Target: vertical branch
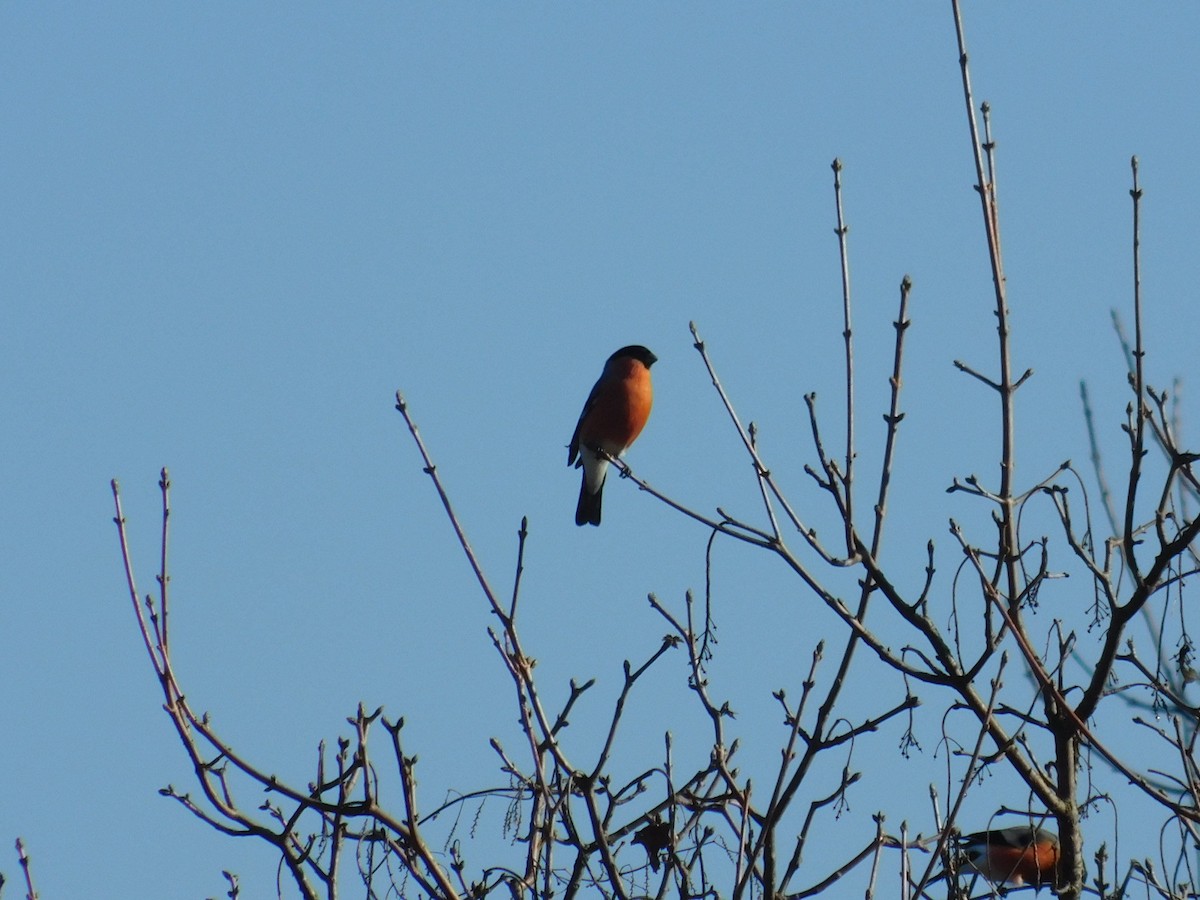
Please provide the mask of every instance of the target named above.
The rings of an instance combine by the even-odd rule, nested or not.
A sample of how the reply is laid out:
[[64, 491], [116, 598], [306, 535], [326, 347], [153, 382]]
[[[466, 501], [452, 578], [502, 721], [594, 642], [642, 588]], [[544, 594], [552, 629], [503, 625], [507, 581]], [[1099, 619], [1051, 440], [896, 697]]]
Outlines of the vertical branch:
[[[1047, 678], [1041, 658], [1033, 652], [1021, 622], [1022, 579], [1015, 479], [1015, 392], [1030, 372], [1014, 383], [1010, 316], [1001, 252], [995, 170], [995, 145], [990, 128], [990, 107], [983, 105], [984, 138], [981, 142], [970, 81], [969, 64], [959, 0], [952, 0], [965, 102], [992, 275], [999, 354], [999, 375], [991, 385], [1000, 397], [1001, 424], [1000, 486], [993, 498], [999, 505], [997, 566], [992, 589], [984, 586], [1011, 631], [1044, 695], [1046, 721], [1055, 741], [1055, 782], [1050, 790], [1036, 790], [1041, 779], [1026, 780], [1059, 819], [1063, 897], [1077, 898], [1083, 882], [1082, 840], [1079, 830], [1076, 774], [1080, 736], [1087, 733], [1079, 718]], [[1133, 440], [1135, 462], [1142, 449], [1142, 383], [1138, 369], [1138, 422]], [[1135, 471], [1127, 504], [1125, 537], [1127, 552], [1132, 556], [1133, 542], [1132, 524]], [[1108, 647], [1121, 626], [1114, 619], [1109, 632]], [[1135, 164], [1135, 212], [1137, 201]], [[1101, 676], [1098, 670], [1092, 688]]]
[[836, 158], [832, 163], [837, 221], [835, 232], [838, 238], [843, 302], [846, 390], [846, 444], [844, 470], [841, 475], [846, 513], [844, 520], [847, 546], [847, 556], [852, 556], [854, 552], [852, 536], [853, 520], [852, 482], [853, 472], [853, 461], [855, 456], [854, 375], [850, 281], [847, 238], [848, 228], [845, 223], [842, 203], [841, 160]]
[[39, 896], [34, 886], [30, 860], [22, 840], [18, 837], [15, 842], [15, 846], [27, 889], [26, 900], [38, 900]]
[[995, 266], [1000, 272], [999, 280], [1003, 286], [1005, 282], [1003, 274], [1003, 258], [1001, 250], [998, 210], [998, 179], [996, 171], [995, 142], [992, 137], [990, 122], [991, 105], [985, 101], [980, 106], [984, 127], [983, 148], [987, 174], [986, 186], [991, 217], [991, 233], [995, 248]]
[[510, 606], [508, 612], [508, 619], [516, 619], [516, 610], [520, 594], [521, 582], [524, 570], [524, 551], [528, 534], [528, 518], [523, 516], [518, 533], [518, 549], [514, 577], [514, 582]]
[[1135, 333], [1135, 342], [1133, 350], [1133, 387], [1136, 397], [1136, 408], [1130, 437], [1132, 454], [1124, 514], [1123, 547], [1126, 563], [1136, 584], [1141, 580], [1135, 554], [1135, 511], [1137, 491], [1140, 479], [1142, 460], [1145, 454], [1145, 435], [1144, 426], [1146, 413], [1144, 371], [1144, 350], [1142, 324], [1142, 312], [1140, 282], [1140, 202], [1142, 195], [1138, 179], [1138, 159], [1135, 155], [1131, 158], [1132, 186], [1130, 193], [1133, 203], [1133, 274]]
[[169, 657], [168, 600], [168, 588], [169, 578], [168, 559], [170, 506], [169, 499], [170, 481], [167, 467], [162, 467], [160, 474], [160, 487], [162, 502], [162, 524], [160, 554], [160, 570], [157, 578], [160, 588], [160, 640], [164, 656]]
[[912, 282], [906, 274], [901, 281], [899, 311], [893, 324], [896, 331], [896, 340], [892, 375], [889, 381], [891, 397], [889, 412], [884, 416], [887, 427], [884, 452], [875, 512], [875, 525], [872, 538], [872, 555], [876, 557], [879, 553], [898, 428], [905, 415], [899, 409], [900, 394], [902, 383], [902, 365], [905, 333], [911, 324], [907, 311]]
[[126, 524], [121, 501], [119, 483], [116, 479], [112, 479], [110, 484], [114, 499], [115, 511], [114, 521], [117, 526], [120, 548], [127, 584], [146, 650], [160, 680], [166, 675], [166, 659], [160, 659], [155, 647], [155, 643], [151, 638], [151, 631], [140, 603], [126, 531]]
[[[1078, 732], [1070, 717], [1052, 711], [1049, 715], [1055, 748], [1055, 760], [1054, 773], [1056, 793], [1064, 805], [1065, 815], [1055, 815], [1058, 823], [1061, 859], [1055, 881], [1065, 886], [1082, 885], [1085, 877], [1083, 853], [1083, 837], [1079, 821], [1078, 791], [1079, 755], [1080, 741]], [[1079, 896], [1067, 890], [1066, 897]], [[1051, 709], [1051, 702], [1047, 700], [1047, 709]]]
[[1003, 306], [1005, 285], [1000, 256], [998, 236], [996, 232], [997, 220], [993, 212], [995, 198], [994, 187], [986, 176], [984, 167], [983, 148], [974, 111], [974, 105], [964, 33], [959, 0], [952, 0], [964, 97], [966, 104], [972, 147], [978, 182], [975, 188], [980, 196], [989, 250], [989, 257], [998, 306]]
[[999, 396], [1001, 407], [1001, 441], [1000, 484], [996, 498], [1001, 507], [999, 527], [998, 577], [1004, 577], [1006, 598], [1014, 618], [1018, 617], [1021, 593], [1019, 587], [1019, 549], [1014, 481], [1015, 471], [1015, 417], [1014, 406], [1016, 386], [1012, 374], [1010, 321], [1000, 246], [998, 212], [996, 199], [994, 143], [991, 136], [989, 106], [984, 105], [985, 139], [981, 142], [970, 81], [969, 66], [959, 0], [952, 0], [958, 45], [964, 97], [967, 109], [972, 147], [978, 181], [976, 188], [979, 193], [992, 272], [999, 351], [999, 377], [993, 385]]

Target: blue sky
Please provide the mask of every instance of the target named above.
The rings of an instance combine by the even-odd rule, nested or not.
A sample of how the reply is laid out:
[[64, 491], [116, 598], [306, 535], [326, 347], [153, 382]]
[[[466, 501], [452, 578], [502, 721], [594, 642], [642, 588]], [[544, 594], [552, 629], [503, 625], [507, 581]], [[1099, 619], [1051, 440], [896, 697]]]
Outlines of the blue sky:
[[[994, 366], [993, 317], [949, 4], [508, 4], [16, 3], [0, 6], [0, 453], [8, 474], [0, 539], [0, 712], [8, 735], [1, 748], [0, 871], [17, 876], [11, 840], [26, 838], [43, 896], [216, 896], [222, 868], [240, 872], [246, 896], [267, 896], [275, 875], [267, 849], [219, 837], [156, 792], [163, 784], [191, 785], [127, 607], [112, 520], [109, 478], [121, 479], [143, 591], [153, 586], [160, 466], [173, 472], [176, 664], [194, 706], [210, 710], [226, 735], [269, 769], [305, 781], [319, 740], [335, 736], [359, 700], [407, 716], [431, 807], [447, 785], [477, 787], [495, 768], [486, 738], [513, 729], [507, 680], [483, 632], [489, 618], [391, 401], [402, 387], [491, 577], [508, 584], [519, 518], [530, 516], [525, 632], [550, 686], [597, 675], [596, 723], [619, 682], [619, 660], [648, 655], [663, 632], [643, 600], [703, 586], [704, 533], [624, 483], [609, 484], [602, 529], [572, 525], [578, 476], [563, 464], [578, 409], [607, 354], [629, 342], [657, 352], [655, 416], [629, 458], [637, 473], [688, 504], [758, 513], [752, 475], [692, 348], [686, 324], [695, 319], [745, 420], [755, 420], [780, 479], [829, 526], [801, 466], [812, 459], [801, 395], [815, 390], [829, 414], [840, 408], [840, 297], [830, 161], [843, 159], [859, 349], [864, 467], [877, 458], [899, 281], [907, 272], [915, 283], [896, 505], [908, 522], [894, 553], [944, 537], [947, 516], [983, 513], [941, 493], [954, 475], [995, 473], [995, 414], [989, 397], [950, 365], [954, 358]], [[1127, 397], [1108, 310], [1130, 303], [1129, 156], [1141, 157], [1149, 367], [1159, 385], [1194, 371], [1197, 312], [1197, 6], [967, 4], [966, 23], [977, 99], [991, 101], [998, 140], [1001, 208], [1019, 367], [1037, 370], [1021, 398], [1020, 476], [1034, 482], [1062, 459], [1087, 457], [1077, 383], [1090, 380], [1112, 448]], [[724, 683], [746, 708], [746, 729], [778, 727], [768, 691], [798, 681], [815, 641], [838, 630], [771, 561], [723, 544], [717, 574]], [[661, 746], [663, 697], [686, 704], [681, 661], [664, 667], [628, 740]], [[912, 764], [913, 791], [859, 795], [855, 806], [926, 824], [929, 760]], [[981, 816], [1005, 800], [978, 792]]]

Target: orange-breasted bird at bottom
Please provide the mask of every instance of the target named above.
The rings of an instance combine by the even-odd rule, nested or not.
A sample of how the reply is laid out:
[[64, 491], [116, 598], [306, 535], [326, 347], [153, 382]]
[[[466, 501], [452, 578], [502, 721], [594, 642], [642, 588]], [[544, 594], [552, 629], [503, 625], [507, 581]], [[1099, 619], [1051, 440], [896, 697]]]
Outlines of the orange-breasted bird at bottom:
[[577, 525], [599, 525], [601, 518], [602, 490], [610, 462], [596, 452], [600, 450], [618, 458], [638, 437], [645, 425], [651, 410], [653, 398], [650, 368], [658, 358], [643, 345], [631, 345], [619, 349], [608, 358], [601, 375], [593, 387], [585, 403], [569, 446], [568, 464], [584, 468], [575, 521]]
[[962, 836], [959, 845], [962, 864], [975, 871], [994, 884], [1031, 885], [1038, 889], [1044, 886], [1056, 887], [1058, 883], [1059, 842], [1056, 833], [1045, 829], [1025, 825], [979, 832]]

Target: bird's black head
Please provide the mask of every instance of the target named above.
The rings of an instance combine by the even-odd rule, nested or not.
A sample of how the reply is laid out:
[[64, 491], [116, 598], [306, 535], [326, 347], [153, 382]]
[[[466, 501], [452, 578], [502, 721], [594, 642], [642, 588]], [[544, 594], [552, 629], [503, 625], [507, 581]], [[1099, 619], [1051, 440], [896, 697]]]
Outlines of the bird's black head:
[[644, 346], [640, 345], [630, 345], [620, 349], [611, 355], [608, 362], [610, 362], [623, 358], [629, 358], [636, 359], [649, 369], [658, 359], [651, 351]]

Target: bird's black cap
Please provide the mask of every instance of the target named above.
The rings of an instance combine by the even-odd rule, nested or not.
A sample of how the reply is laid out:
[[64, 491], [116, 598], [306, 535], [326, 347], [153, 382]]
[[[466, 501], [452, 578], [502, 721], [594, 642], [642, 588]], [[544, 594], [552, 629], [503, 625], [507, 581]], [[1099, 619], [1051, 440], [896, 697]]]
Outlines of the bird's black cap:
[[639, 361], [648, 368], [657, 361], [657, 357], [647, 348], [641, 345], [631, 345], [621, 348], [610, 356], [609, 362], [622, 358], [632, 358]]

